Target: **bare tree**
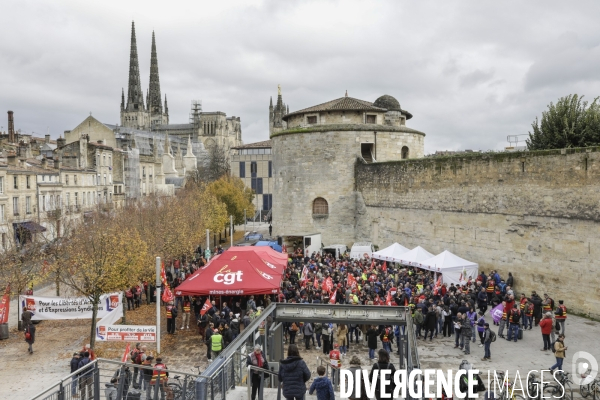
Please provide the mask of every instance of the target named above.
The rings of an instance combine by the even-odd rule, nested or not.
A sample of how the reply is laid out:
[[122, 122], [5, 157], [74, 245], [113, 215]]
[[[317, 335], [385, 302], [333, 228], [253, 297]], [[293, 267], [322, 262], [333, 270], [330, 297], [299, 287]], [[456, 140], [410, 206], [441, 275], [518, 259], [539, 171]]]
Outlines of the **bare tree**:
[[201, 184], [215, 181], [222, 177], [230, 174], [230, 168], [228, 152], [224, 147], [215, 145], [208, 148], [209, 156], [206, 164], [198, 166], [196, 170], [190, 172], [188, 176], [188, 181], [192, 184], [199, 185]]

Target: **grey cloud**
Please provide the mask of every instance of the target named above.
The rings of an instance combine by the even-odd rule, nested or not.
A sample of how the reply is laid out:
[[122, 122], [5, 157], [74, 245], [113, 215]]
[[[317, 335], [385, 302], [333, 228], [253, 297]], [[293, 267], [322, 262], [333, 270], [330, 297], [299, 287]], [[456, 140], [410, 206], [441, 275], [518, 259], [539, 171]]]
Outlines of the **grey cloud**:
[[168, 94], [171, 122], [187, 122], [191, 100], [202, 100], [205, 111], [219, 110], [241, 117], [245, 142], [265, 140], [268, 134], [267, 110], [269, 97], [277, 94], [277, 84], [282, 84], [284, 100], [294, 110], [342, 97], [346, 88], [351, 96], [373, 101], [382, 94], [392, 94], [414, 117], [408, 125], [426, 133], [426, 151], [467, 148], [478, 149], [501, 148], [508, 134], [528, 133], [531, 121], [552, 101], [568, 93], [586, 94], [588, 98], [600, 94], [600, 83], [596, 77], [599, 58], [600, 30], [596, 20], [600, 7], [596, 1], [579, 1], [576, 6], [555, 0], [543, 3], [510, 1], [501, 3], [411, 2], [384, 1], [368, 5], [359, 1], [310, 1], [306, 2], [252, 1], [161, 4], [151, 6], [140, 0], [127, 2], [107, 1], [100, 4], [64, 0], [44, 3], [22, 0], [5, 6], [4, 22], [0, 27], [0, 49], [0, 126], [6, 126], [4, 110], [15, 110], [16, 126], [26, 131], [45, 132], [48, 126], [54, 137], [80, 123], [90, 112], [103, 122], [118, 122], [121, 88], [127, 86], [131, 18], [135, 20], [142, 85], [148, 86], [151, 32], [156, 32], [162, 93]]

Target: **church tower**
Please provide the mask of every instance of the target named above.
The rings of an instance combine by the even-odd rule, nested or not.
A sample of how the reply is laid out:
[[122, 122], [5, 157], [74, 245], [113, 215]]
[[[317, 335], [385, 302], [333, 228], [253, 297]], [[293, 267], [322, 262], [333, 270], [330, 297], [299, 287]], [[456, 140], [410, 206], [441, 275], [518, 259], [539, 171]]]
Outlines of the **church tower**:
[[282, 100], [281, 87], [282, 86], [278, 85], [278, 94], [276, 106], [273, 107], [272, 97], [271, 99], [269, 109], [269, 135], [283, 130], [287, 127], [287, 123], [283, 120], [283, 116], [287, 114], [289, 109]]
[[138, 57], [134, 22], [132, 22], [130, 55], [129, 76], [127, 100], [126, 106], [124, 103], [124, 93], [122, 94], [121, 113], [121, 125], [125, 127], [129, 127], [137, 129], [145, 129], [149, 128], [149, 115], [144, 106], [143, 91], [141, 87], [139, 65]]
[[155, 35], [154, 30], [152, 34], [151, 58], [150, 69], [149, 92], [147, 103], [148, 105], [148, 111], [150, 112], [151, 126], [168, 124], [168, 110], [166, 104], [166, 95], [165, 98], [165, 107], [163, 112], [162, 96], [161, 95], [159, 75], [156, 46]]

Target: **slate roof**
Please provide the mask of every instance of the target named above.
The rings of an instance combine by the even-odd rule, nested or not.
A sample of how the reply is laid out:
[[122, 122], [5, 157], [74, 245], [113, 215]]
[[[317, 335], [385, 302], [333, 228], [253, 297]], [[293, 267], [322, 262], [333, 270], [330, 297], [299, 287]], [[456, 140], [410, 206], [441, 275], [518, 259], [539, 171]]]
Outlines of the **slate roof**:
[[314, 112], [333, 111], [367, 111], [386, 112], [387, 110], [383, 108], [376, 107], [370, 102], [350, 97], [341, 97], [341, 98], [293, 112], [284, 116], [283, 119], [287, 120], [288, 117], [296, 115]]
[[237, 147], [233, 147], [233, 149], [242, 149], [261, 148], [270, 148], [272, 147], [271, 140], [267, 140], [265, 141], [257, 142], [243, 145]]

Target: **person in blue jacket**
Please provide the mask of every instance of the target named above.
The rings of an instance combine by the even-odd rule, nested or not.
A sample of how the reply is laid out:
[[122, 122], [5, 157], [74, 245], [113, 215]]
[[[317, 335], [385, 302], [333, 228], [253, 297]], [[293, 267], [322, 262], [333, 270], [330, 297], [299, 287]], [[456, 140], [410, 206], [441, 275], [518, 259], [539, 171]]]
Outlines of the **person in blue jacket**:
[[311, 374], [306, 364], [299, 354], [298, 348], [294, 343], [288, 346], [288, 355], [286, 359], [280, 361], [280, 364], [278, 376], [279, 380], [283, 385], [283, 395], [286, 400], [303, 400], [306, 392], [306, 382], [311, 378]]

